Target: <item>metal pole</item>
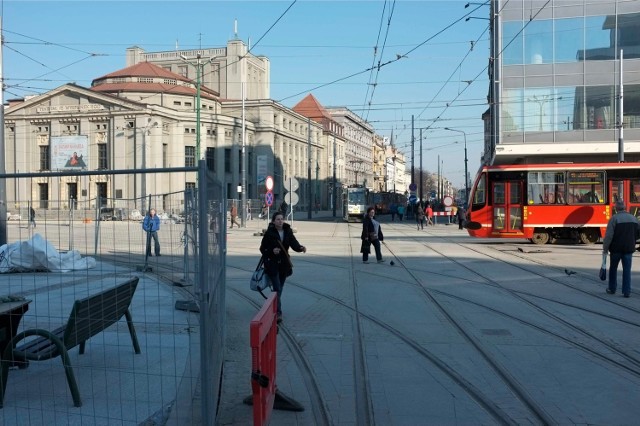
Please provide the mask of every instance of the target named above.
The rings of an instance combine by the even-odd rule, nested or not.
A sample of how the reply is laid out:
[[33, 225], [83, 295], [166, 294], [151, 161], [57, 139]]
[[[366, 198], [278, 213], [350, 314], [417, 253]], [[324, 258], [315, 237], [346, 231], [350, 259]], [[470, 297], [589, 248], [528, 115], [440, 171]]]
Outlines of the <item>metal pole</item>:
[[422, 140], [422, 128], [420, 128], [420, 170], [419, 172], [420, 176], [419, 197], [421, 203], [423, 199], [423, 161]]
[[414, 117], [412, 114], [411, 121], [411, 127], [412, 125], [411, 133], [412, 131], [411, 140], [411, 184], [414, 184], [414, 149], [415, 145], [414, 128]]
[[[619, 71], [619, 130], [618, 153], [618, 162], [624, 162], [624, 140], [623, 131], [624, 127], [623, 102], [623, 49], [620, 50]], [[623, 196], [620, 192], [619, 197]]]
[[[146, 213], [146, 173], [141, 174], [141, 191], [142, 195], [141, 206], [141, 212], [144, 216]], [[144, 127], [142, 134], [142, 162], [141, 169], [146, 171], [146, 139], [147, 127]]]
[[[624, 136], [623, 134], [624, 124], [623, 105], [624, 107], [623, 98], [623, 49], [620, 50], [619, 71], [619, 129], [618, 152], [618, 162], [623, 164], [624, 160]], [[620, 200], [624, 201], [624, 184], [621, 179], [618, 186], [618, 196]]]
[[196, 132], [196, 163], [201, 159], [200, 152], [200, 143], [201, 139], [200, 130], [200, 122], [201, 100], [200, 88], [201, 84], [200, 82], [201, 76], [201, 55], [197, 53], [196, 74], [196, 123], [197, 127]]
[[[4, 122], [4, 85], [3, 62], [2, 55], [4, 43], [4, 37], [0, 27], [0, 110], [0, 174], [6, 174], [5, 153], [5, 142], [4, 133], [5, 129]], [[6, 183], [6, 179], [0, 179], [0, 245], [7, 244], [7, 204]]]
[[308, 171], [307, 176], [308, 174], [308, 180], [307, 184], [309, 200], [308, 208], [308, 219], [312, 219], [312, 194], [311, 171], [311, 126], [310, 119], [309, 117], [307, 122], [308, 128]]
[[[137, 123], [134, 119], [132, 131], [133, 129], [133, 169], [137, 169]], [[136, 174], [133, 178], [134, 190], [133, 195], [134, 193], [134, 208], [138, 209], [138, 196], [137, 185], [138, 175]]]
[[246, 83], [242, 82], [241, 93], [242, 91], [242, 180], [241, 187], [242, 185], [241, 204], [242, 204], [241, 223], [242, 227], [246, 227], [247, 212], [245, 211], [247, 210], [246, 181], [247, 169], [246, 171], [247, 164], [246, 157], [246, 128], [245, 113]]
[[337, 169], [336, 160], [336, 142], [335, 133], [333, 136], [333, 192], [332, 196], [333, 200], [333, 217], [336, 217], [337, 192], [337, 186], [336, 188], [337, 183], [336, 174]]

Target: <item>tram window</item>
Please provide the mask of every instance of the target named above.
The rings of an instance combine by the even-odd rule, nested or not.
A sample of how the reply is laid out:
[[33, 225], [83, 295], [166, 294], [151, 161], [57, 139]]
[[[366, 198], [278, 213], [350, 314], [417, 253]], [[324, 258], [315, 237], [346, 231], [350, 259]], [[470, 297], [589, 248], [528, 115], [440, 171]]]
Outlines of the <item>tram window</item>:
[[571, 204], [603, 204], [605, 200], [604, 196], [605, 192], [605, 173], [598, 171], [580, 171], [576, 172], [568, 172], [568, 202]]
[[640, 202], [640, 181], [636, 180], [632, 181], [631, 182], [630, 188], [631, 186], [630, 201], [632, 203], [636, 203]]
[[565, 204], [565, 174], [562, 172], [529, 172], [527, 189], [528, 201], [528, 205], [547, 204]]
[[476, 187], [474, 191], [473, 200], [473, 205], [484, 205], [486, 201], [486, 174], [483, 173], [478, 182]]

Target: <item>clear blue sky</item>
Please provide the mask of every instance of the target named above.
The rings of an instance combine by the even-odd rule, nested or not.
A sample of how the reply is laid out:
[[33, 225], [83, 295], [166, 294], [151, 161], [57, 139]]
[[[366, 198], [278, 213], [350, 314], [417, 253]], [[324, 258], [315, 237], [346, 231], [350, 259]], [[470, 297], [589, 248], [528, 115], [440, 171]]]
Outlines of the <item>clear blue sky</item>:
[[[488, 78], [486, 70], [489, 54], [488, 7], [456, 0], [338, 1], [301, 0], [294, 1], [29, 1], [1, 1], [4, 56], [5, 100], [43, 92], [70, 82], [89, 87], [93, 79], [125, 67], [125, 48], [136, 45], [148, 51], [172, 50], [176, 48], [222, 47], [234, 36], [234, 19], [238, 21], [238, 38], [252, 45], [252, 53], [269, 57], [271, 64], [271, 97], [290, 108], [310, 92], [325, 106], [346, 106], [371, 122], [379, 134], [389, 136], [393, 130], [397, 146], [406, 154], [409, 167], [411, 163], [411, 115], [415, 115], [415, 167], [420, 166], [418, 128], [431, 127], [423, 132], [423, 164], [425, 170], [436, 172], [438, 154], [443, 164], [443, 172], [456, 186], [463, 187], [464, 161], [463, 134], [441, 130], [447, 126], [467, 133], [469, 169], [472, 179], [479, 165], [483, 146], [481, 114], [487, 109]], [[470, 12], [479, 19], [464, 20]]]

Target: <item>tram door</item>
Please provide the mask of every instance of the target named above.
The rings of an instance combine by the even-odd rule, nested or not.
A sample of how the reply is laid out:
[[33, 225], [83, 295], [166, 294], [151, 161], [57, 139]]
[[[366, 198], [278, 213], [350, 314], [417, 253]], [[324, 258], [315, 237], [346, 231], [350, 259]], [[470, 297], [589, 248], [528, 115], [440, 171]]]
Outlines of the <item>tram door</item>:
[[494, 182], [492, 187], [493, 211], [493, 232], [506, 233], [522, 232], [522, 183], [518, 181], [507, 181], [505, 182]]
[[640, 219], [640, 179], [633, 179], [629, 180], [625, 180], [619, 181], [613, 180], [609, 182], [609, 194], [611, 194], [609, 201], [613, 211], [613, 207], [618, 197], [619, 190], [621, 182], [624, 190], [623, 197], [628, 211]]

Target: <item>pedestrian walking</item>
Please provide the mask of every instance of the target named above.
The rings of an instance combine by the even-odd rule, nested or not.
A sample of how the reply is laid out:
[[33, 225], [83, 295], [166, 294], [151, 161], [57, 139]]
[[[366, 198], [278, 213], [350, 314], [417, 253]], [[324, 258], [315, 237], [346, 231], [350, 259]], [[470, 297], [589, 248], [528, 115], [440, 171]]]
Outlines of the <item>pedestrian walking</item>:
[[35, 215], [36, 215], [35, 211], [32, 206], [30, 206], [29, 215], [29, 227], [31, 227], [36, 228]]
[[236, 224], [239, 229], [241, 226], [237, 219], [238, 214], [238, 210], [236, 205], [233, 201], [230, 208], [230, 228], [233, 228], [234, 223]]
[[261, 213], [260, 211], [259, 218], [262, 219], [267, 219], [267, 213], [268, 207], [265, 202], [264, 204], [263, 202], [261, 209]]
[[430, 204], [426, 207], [425, 211], [426, 219], [427, 226], [430, 225], [434, 226], [435, 224], [433, 221], [433, 209]]
[[379, 264], [384, 262], [381, 252], [381, 243], [384, 239], [380, 223], [375, 218], [375, 207], [369, 207], [363, 221], [363, 228], [361, 238], [364, 243], [362, 248], [361, 248], [363, 263], [369, 263], [368, 258], [371, 249], [364, 250], [365, 246], [373, 245], [376, 255], [376, 259]]
[[154, 250], [156, 256], [161, 256], [160, 251], [160, 246], [158, 236], [158, 232], [160, 228], [160, 220], [156, 213], [156, 210], [152, 208], [149, 210], [149, 214], [145, 216], [142, 225], [143, 228], [147, 233], [146, 256], [154, 256], [151, 252], [151, 240], [154, 239]]
[[399, 221], [401, 221], [403, 220], [404, 212], [405, 214], [405, 209], [404, 205], [398, 205], [397, 210]]
[[248, 200], [246, 202], [246, 210], [247, 214], [246, 219], [248, 220], [252, 220], [251, 207], [251, 202], [252, 201]]
[[609, 294], [615, 294], [617, 287], [617, 272], [618, 264], [622, 262], [622, 293], [624, 297], [630, 297], [631, 275], [632, 255], [636, 249], [635, 245], [636, 241], [640, 236], [640, 224], [635, 216], [626, 211], [626, 206], [623, 200], [617, 200], [615, 204], [616, 214], [612, 216], [608, 223], [603, 243], [603, 258], [609, 252], [610, 261], [608, 287], [605, 291]]
[[290, 225], [284, 222], [284, 214], [279, 211], [273, 214], [272, 220], [267, 229], [261, 241], [260, 250], [264, 258], [265, 272], [269, 277], [271, 281], [273, 291], [277, 291], [277, 321], [279, 324], [282, 320], [282, 305], [281, 300], [284, 285], [287, 277], [293, 274], [292, 264], [288, 251], [290, 248], [297, 252], [306, 253], [306, 247], [300, 244], [296, 238]]
[[398, 207], [396, 203], [392, 203], [390, 206], [390, 211], [392, 222], [395, 221], [395, 216], [396, 216], [398, 211]]
[[459, 206], [457, 212], [457, 219], [459, 227], [460, 230], [464, 229], [464, 226], [466, 218], [466, 212], [463, 206]]
[[418, 230], [422, 230], [424, 229], [425, 215], [424, 211], [422, 210], [421, 206], [417, 205], [416, 208], [416, 212], [415, 216], [416, 218], [417, 228]]

